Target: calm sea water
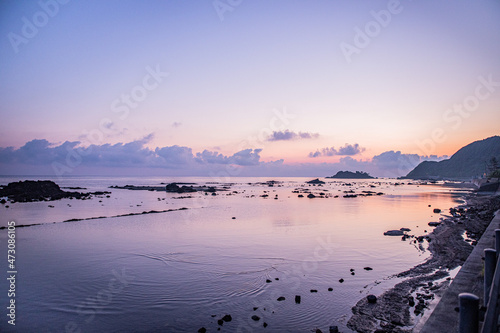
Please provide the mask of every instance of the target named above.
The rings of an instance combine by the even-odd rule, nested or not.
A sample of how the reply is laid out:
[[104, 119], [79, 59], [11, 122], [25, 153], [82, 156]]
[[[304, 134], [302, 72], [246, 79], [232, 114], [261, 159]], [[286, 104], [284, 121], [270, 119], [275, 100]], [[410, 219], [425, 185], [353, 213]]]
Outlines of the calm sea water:
[[[271, 187], [261, 183], [271, 178], [232, 178], [230, 184], [214, 184], [230, 187], [216, 196], [108, 189], [109, 185], [158, 185], [174, 181], [213, 185], [211, 178], [115, 178], [75, 177], [55, 181], [62, 187], [76, 186], [87, 188], [81, 191], [112, 191], [110, 198], [12, 204], [0, 206], [2, 227], [12, 220], [18, 225], [45, 223], [41, 225], [17, 229], [16, 327], [7, 324], [8, 287], [5, 277], [0, 280], [1, 319], [0, 332], [195, 332], [203, 326], [209, 331], [235, 332], [309, 332], [319, 327], [324, 333], [332, 325], [338, 325], [343, 332], [350, 332], [345, 326], [351, 314], [351, 307], [368, 294], [379, 294], [399, 281], [392, 275], [410, 268], [426, 259], [429, 253], [398, 237], [383, 236], [384, 231], [404, 227], [412, 229], [410, 234], [421, 235], [431, 230], [426, 223], [439, 220], [442, 215], [433, 213], [433, 208], [448, 209], [461, 203], [460, 192], [440, 185], [396, 184], [397, 180], [341, 180], [323, 179], [328, 183], [321, 187], [305, 185], [308, 178], [272, 178], [282, 183]], [[0, 230], [1, 273], [7, 276], [7, 231]], [[184, 207], [189, 209], [164, 213], [111, 218], [110, 216], [154, 210], [177, 209]], [[344, 190], [359, 193], [366, 191], [384, 192], [382, 196], [344, 198]], [[322, 191], [328, 198], [300, 198], [293, 191], [300, 187], [318, 195]], [[72, 218], [107, 217], [106, 218], [68, 223], [59, 223]], [[219, 326], [217, 320], [228, 314], [232, 316], [232, 321]], [[31, 178], [5, 178], [0, 178], [0, 184]], [[295, 295], [301, 295], [301, 304], [294, 302]], [[253, 315], [260, 317], [258, 321], [251, 319]], [[374, 270], [364, 270], [368, 266]]]

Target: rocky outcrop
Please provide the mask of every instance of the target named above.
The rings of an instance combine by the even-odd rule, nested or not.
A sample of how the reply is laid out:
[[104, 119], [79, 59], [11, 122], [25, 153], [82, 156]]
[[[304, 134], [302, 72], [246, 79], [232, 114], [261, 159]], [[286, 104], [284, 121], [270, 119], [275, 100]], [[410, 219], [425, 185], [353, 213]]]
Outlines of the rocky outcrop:
[[0, 197], [7, 197], [12, 202], [26, 202], [59, 200], [65, 198], [85, 199], [89, 197], [93, 194], [99, 195], [104, 194], [109, 194], [110, 192], [89, 193], [73, 192], [68, 192], [64, 191], [55, 183], [51, 181], [35, 181], [25, 180], [27, 181], [12, 182], [0, 189]]

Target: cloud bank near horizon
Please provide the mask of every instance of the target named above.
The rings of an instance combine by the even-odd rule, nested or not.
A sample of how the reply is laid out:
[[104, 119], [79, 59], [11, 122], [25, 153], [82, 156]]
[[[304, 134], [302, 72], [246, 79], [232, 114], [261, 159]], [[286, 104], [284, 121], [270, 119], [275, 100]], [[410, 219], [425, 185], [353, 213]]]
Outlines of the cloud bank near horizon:
[[94, 145], [82, 147], [79, 141], [69, 141], [59, 144], [53, 144], [44, 139], [37, 139], [27, 142], [21, 148], [7, 147], [0, 147], [0, 173], [4, 175], [51, 175], [60, 176], [83, 175], [142, 175], [175, 176], [212, 176], [216, 177], [249, 176], [275, 177], [280, 176], [330, 176], [341, 170], [356, 171], [364, 171], [378, 177], [397, 177], [405, 175], [421, 162], [425, 160], [440, 161], [448, 156], [422, 156], [415, 154], [404, 154], [399, 151], [387, 151], [375, 156], [370, 160], [363, 161], [350, 157], [363, 149], [356, 144], [343, 146], [337, 151], [337, 155], [345, 155], [337, 163], [313, 163], [285, 164], [283, 159], [271, 161], [261, 161], [261, 148], [240, 150], [231, 155], [225, 155], [216, 151], [206, 150], [196, 153], [189, 147], [174, 145], [152, 149], [145, 146], [154, 137], [150, 135], [141, 139], [125, 143]]

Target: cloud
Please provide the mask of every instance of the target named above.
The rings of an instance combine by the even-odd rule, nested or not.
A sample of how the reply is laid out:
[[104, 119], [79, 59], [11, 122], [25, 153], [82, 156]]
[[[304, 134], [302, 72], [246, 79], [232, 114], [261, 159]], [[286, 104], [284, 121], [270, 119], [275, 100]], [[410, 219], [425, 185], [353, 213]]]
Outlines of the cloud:
[[283, 131], [274, 131], [267, 139], [267, 141], [284, 141], [302, 139], [311, 139], [319, 137], [319, 133], [298, 132], [298, 133], [291, 131], [287, 130]]
[[177, 128], [181, 126], [183, 124], [180, 122], [174, 122], [173, 124], [172, 122], [172, 127]]
[[192, 148], [177, 145], [161, 147], [151, 149], [145, 146], [153, 139], [153, 133], [143, 138], [126, 143], [94, 145], [82, 147], [79, 141], [71, 142], [67, 141], [62, 144], [52, 144], [45, 140], [33, 140], [18, 149], [12, 147], [0, 148], [0, 172], [5, 174], [15, 172], [17, 166], [23, 166], [23, 170], [32, 168], [35, 175], [44, 170], [58, 169], [54, 172], [73, 172], [77, 169], [88, 168], [100, 169], [105, 168], [136, 168], [149, 169], [154, 168], [189, 171], [195, 173], [205, 174], [210, 171], [229, 165], [242, 166], [256, 166], [266, 163], [259, 160], [262, 149], [245, 149], [228, 156], [213, 151], [205, 150], [203, 152], [194, 154]]
[[334, 156], [338, 155], [343, 156], [351, 156], [359, 154], [364, 151], [365, 151], [365, 148], [358, 146], [360, 145], [356, 143], [353, 145], [345, 143], [344, 147], [340, 147], [338, 150], [333, 147], [328, 147], [316, 150], [315, 152], [310, 152], [307, 157], [314, 158], [322, 156]]
[[[102, 175], [211, 176], [225, 178], [232, 176], [262, 176], [266, 177], [289, 176], [319, 177], [332, 175], [341, 170], [356, 171], [364, 171], [378, 177], [397, 177], [405, 175], [421, 162], [425, 160], [440, 161], [448, 156], [422, 156], [415, 154], [405, 154], [398, 151], [386, 151], [367, 160], [359, 160], [345, 154], [337, 163], [310, 163], [288, 164], [282, 159], [264, 162], [261, 158], [262, 149], [245, 149], [228, 156], [215, 151], [207, 150], [194, 153], [192, 148], [178, 145], [159, 147], [152, 149], [145, 146], [152, 141], [153, 135], [151, 134], [141, 139], [125, 143], [94, 145], [82, 147], [78, 141], [53, 144], [44, 139], [33, 140], [18, 148], [10, 147], [0, 148], [0, 174], [9, 175], [86, 175]], [[348, 149], [342, 153], [352, 153], [363, 148], [352, 144], [353, 150]], [[333, 147], [319, 153], [339, 153], [342, 149], [336, 150]], [[341, 148], [351, 147], [347, 145]]]

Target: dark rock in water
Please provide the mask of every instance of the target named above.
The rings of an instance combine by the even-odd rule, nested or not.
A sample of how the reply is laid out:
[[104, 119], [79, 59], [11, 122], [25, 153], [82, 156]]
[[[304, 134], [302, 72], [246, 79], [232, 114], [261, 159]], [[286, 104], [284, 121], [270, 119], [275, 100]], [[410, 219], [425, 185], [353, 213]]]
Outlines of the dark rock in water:
[[373, 268], [369, 267], [364, 267], [364, 270], [369, 271], [373, 270]]
[[300, 295], [296, 295], [295, 298], [295, 302], [296, 304], [300, 304], [301, 302], [301, 296]]
[[0, 204], [5, 204], [7, 201], [5, 199], [1, 199], [0, 202]]
[[435, 227], [441, 224], [441, 222], [429, 222], [428, 225], [431, 226]]
[[400, 228], [400, 231], [406, 232], [410, 232], [412, 230], [408, 228]]
[[343, 196], [345, 198], [355, 198], [358, 196], [355, 194], [348, 194]]
[[433, 213], [441, 213], [441, 209], [437, 208], [435, 208], [434, 210], [433, 208]]
[[312, 293], [316, 293], [319, 291], [315, 289], [311, 289], [310, 292]]
[[277, 301], [284, 301], [286, 298], [282, 296], [278, 298]]
[[224, 322], [222, 319], [220, 319], [217, 321], [218, 325], [222, 326]]
[[275, 278], [276, 281], [279, 281], [279, 278]]
[[317, 196], [313, 195], [315, 194], [309, 193], [307, 197], [310, 198], [314, 198]]
[[384, 232], [384, 235], [387, 236], [400, 236], [404, 235], [404, 232], [400, 230], [391, 230]]
[[352, 270], [351, 275], [355, 275], [355, 272], [353, 271]]
[[330, 326], [329, 329], [329, 333], [339, 333], [339, 331], [338, 326]]
[[321, 333], [323, 332], [319, 329], [317, 329], [316, 328], [315, 333]]
[[253, 311], [256, 311], [258, 308], [259, 307], [253, 307]]
[[271, 283], [272, 281], [270, 279], [266, 279], [266, 283]]
[[305, 197], [301, 194], [299, 194], [298, 197], [300, 198]]
[[373, 304], [377, 302], [377, 297], [374, 295], [368, 295], [367, 298], [368, 303]]
[[[49, 201], [58, 200], [65, 198], [70, 198], [83, 199], [91, 196], [91, 193], [69, 192], [64, 191], [55, 183], [51, 181], [28, 181], [12, 182], [0, 189], [0, 197], [8, 197], [9, 200], [19, 202]], [[102, 192], [106, 194], [111, 192]]]
[[232, 217], [232, 219], [236, 219], [236, 217]]
[[232, 316], [227, 314], [222, 318], [223, 321], [228, 322], [232, 321]]
[[333, 288], [329, 287], [328, 290], [329, 291], [333, 291]]
[[340, 281], [338, 282], [343, 283], [344, 281], [344, 279], [342, 278], [338, 280]]
[[199, 329], [198, 332], [199, 333], [206, 333], [206, 331], [207, 331], [205, 327], [203, 327]]
[[256, 315], [254, 315], [250, 318], [255, 321], [259, 321], [260, 319], [260, 317]]
[[408, 303], [410, 307], [413, 307], [415, 305], [415, 301], [413, 296], [409, 296], [408, 299]]
[[177, 183], [171, 183], [167, 185], [166, 186], [166, 192], [181, 193], [192, 192], [196, 192], [196, 189], [193, 188], [193, 186], [186, 186], [184, 185], [180, 187]]
[[325, 184], [325, 182], [320, 180], [317, 177], [316, 179], [305, 182], [308, 184]]
[[263, 324], [264, 329], [265, 328], [269, 325], [265, 322]]

